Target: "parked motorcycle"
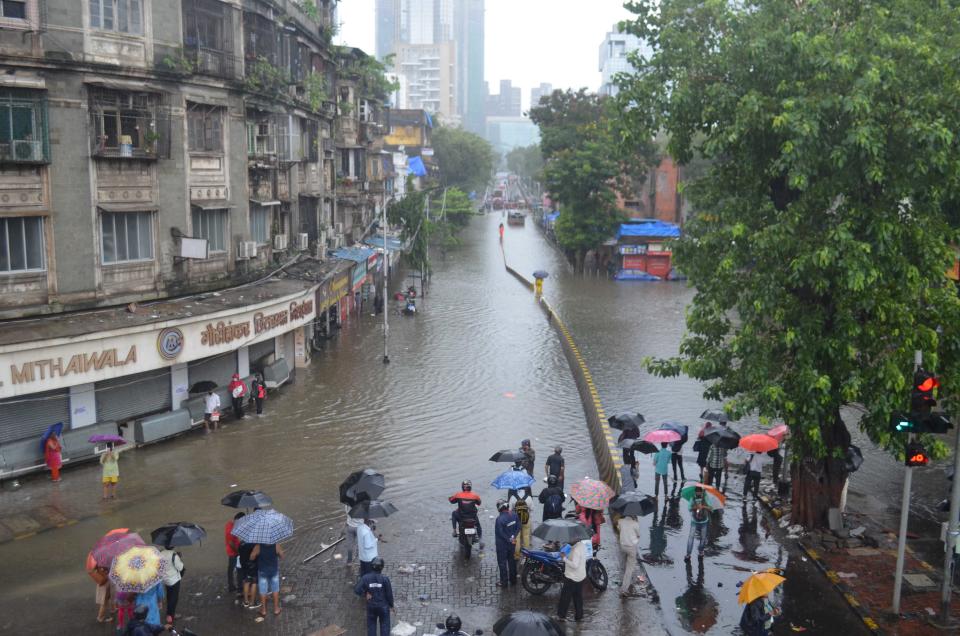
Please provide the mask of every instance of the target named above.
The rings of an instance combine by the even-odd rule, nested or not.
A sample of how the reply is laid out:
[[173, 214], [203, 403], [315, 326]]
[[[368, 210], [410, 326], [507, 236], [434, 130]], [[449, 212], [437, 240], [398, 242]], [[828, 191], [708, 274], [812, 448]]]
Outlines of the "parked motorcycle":
[[[521, 567], [521, 585], [530, 593], [536, 595], [543, 595], [553, 584], [562, 584], [564, 576], [564, 565], [561, 554], [557, 552], [530, 550], [522, 548], [521, 553], [524, 558]], [[604, 565], [598, 559], [595, 552], [593, 557], [587, 559], [586, 566], [587, 579], [596, 590], [601, 592], [607, 589], [608, 583], [608, 575]]]
[[408, 299], [405, 305], [403, 310], [403, 314], [410, 316], [415, 315], [417, 310], [414, 300]]
[[459, 523], [459, 540], [464, 558], [467, 560], [471, 559], [472, 546], [479, 542], [478, 533], [478, 519], [474, 517], [463, 517]]

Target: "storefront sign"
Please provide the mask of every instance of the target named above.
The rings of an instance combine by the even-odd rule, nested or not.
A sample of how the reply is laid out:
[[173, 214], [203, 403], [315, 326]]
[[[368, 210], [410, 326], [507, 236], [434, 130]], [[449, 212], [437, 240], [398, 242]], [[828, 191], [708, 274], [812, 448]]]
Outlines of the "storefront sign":
[[316, 304], [313, 288], [300, 294], [249, 310], [242, 308], [209, 316], [179, 321], [172, 325], [168, 322], [161, 328], [142, 327], [90, 335], [86, 340], [0, 353], [0, 399], [105, 380], [161, 368], [235, 350], [248, 345], [280, 335], [313, 320]]
[[641, 255], [647, 253], [647, 247], [646, 243], [641, 245], [619, 245], [619, 253], [623, 255]]
[[367, 263], [365, 262], [355, 264], [353, 269], [351, 290], [356, 291], [358, 287], [365, 279], [367, 272]]

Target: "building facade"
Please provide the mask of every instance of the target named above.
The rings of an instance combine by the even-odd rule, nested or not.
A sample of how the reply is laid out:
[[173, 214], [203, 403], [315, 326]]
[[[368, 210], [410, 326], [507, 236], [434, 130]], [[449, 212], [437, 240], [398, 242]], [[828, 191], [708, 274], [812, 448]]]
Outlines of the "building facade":
[[[265, 372], [276, 384], [309, 359], [310, 323], [326, 308], [318, 306], [319, 281], [277, 282], [266, 275], [302, 255], [325, 257], [328, 249], [359, 240], [384, 201], [380, 168], [366, 164], [379, 151], [380, 90], [362, 51], [333, 52], [334, 0], [317, 0], [310, 10], [291, 0], [20, 0], [0, 3], [0, 301], [0, 434], [1, 464], [14, 455], [9, 444], [36, 436], [39, 428], [61, 420], [68, 432], [127, 421], [144, 415], [182, 412], [192, 384], [204, 378], [222, 386], [232, 373]], [[348, 149], [351, 184], [338, 179]], [[222, 307], [212, 300], [235, 296], [239, 299]]]
[[522, 91], [520, 87], [514, 87], [511, 80], [500, 80], [499, 89], [499, 94], [490, 94], [488, 87], [486, 90], [487, 94], [486, 101], [486, 115], [488, 118], [493, 117], [520, 117], [522, 112]]
[[612, 96], [617, 94], [618, 88], [615, 83], [615, 78], [618, 73], [630, 73], [633, 69], [628, 58], [629, 54], [638, 50], [642, 53], [648, 53], [649, 49], [642, 40], [635, 35], [624, 33], [620, 30], [619, 25], [614, 25], [611, 31], [607, 33], [599, 48], [599, 70], [601, 74], [601, 85], [598, 91], [599, 95]]
[[540, 83], [538, 87], [531, 88], [530, 93], [530, 107], [531, 109], [538, 106], [541, 98], [551, 95], [553, 91], [553, 86], [549, 83]]

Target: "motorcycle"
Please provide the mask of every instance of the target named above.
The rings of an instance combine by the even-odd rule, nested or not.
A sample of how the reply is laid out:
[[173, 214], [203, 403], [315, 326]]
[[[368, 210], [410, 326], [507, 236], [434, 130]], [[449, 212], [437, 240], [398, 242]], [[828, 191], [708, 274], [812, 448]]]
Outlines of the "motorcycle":
[[410, 316], [415, 315], [417, 310], [416, 305], [413, 299], [408, 299], [402, 311], [404, 315]]
[[[521, 553], [524, 558], [521, 567], [521, 583], [525, 590], [534, 595], [543, 595], [554, 584], [562, 584], [564, 576], [564, 565], [561, 554], [557, 552], [541, 551], [522, 548]], [[587, 559], [586, 566], [587, 579], [598, 592], [606, 591], [608, 584], [608, 575], [604, 565], [597, 559], [595, 550], [594, 555]]]
[[478, 533], [478, 520], [473, 517], [465, 517], [460, 520], [459, 527], [459, 540], [464, 557], [467, 561], [471, 558], [472, 546], [479, 542]]

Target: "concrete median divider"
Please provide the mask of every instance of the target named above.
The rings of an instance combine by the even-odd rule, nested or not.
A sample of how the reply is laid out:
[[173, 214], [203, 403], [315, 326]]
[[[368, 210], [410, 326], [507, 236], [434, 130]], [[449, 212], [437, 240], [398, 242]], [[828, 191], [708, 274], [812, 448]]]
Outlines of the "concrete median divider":
[[[537, 301], [547, 320], [557, 334], [563, 351], [570, 368], [579, 393], [601, 478], [616, 492], [620, 492], [620, 469], [622, 465], [621, 457], [602, 405], [600, 397], [586, 362], [569, 330], [542, 294]], [[534, 291], [534, 283], [508, 264], [501, 244], [505, 270], [531, 291]]]

